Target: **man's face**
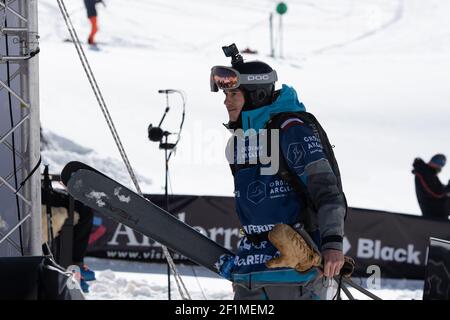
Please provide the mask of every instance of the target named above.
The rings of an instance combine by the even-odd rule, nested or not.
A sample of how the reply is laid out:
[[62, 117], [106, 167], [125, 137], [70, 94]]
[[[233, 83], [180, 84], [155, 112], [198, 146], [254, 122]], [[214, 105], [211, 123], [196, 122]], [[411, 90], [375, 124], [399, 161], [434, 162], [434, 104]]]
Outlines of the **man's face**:
[[232, 90], [224, 90], [225, 98], [224, 103], [227, 109], [229, 116], [229, 120], [233, 122], [237, 120], [242, 109], [244, 105], [245, 101], [244, 95], [242, 91], [238, 89], [234, 89]]

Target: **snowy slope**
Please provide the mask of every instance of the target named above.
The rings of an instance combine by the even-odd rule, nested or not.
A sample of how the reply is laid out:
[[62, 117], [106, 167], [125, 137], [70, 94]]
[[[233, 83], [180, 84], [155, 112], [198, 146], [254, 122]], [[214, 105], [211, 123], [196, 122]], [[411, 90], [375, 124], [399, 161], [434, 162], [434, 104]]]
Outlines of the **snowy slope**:
[[[142, 181], [145, 192], [161, 193], [164, 181], [163, 153], [147, 139], [147, 126], [158, 122], [165, 107], [165, 97], [157, 93], [157, 89], [168, 88], [183, 89], [187, 95], [187, 113], [185, 127], [177, 154], [171, 161], [171, 183], [173, 193], [220, 195], [232, 195], [232, 181], [222, 152], [227, 135], [221, 124], [226, 121], [222, 93], [209, 93], [208, 81], [210, 66], [229, 63], [219, 47], [234, 42], [242, 49], [249, 47], [261, 53], [244, 58], [267, 60], [278, 72], [281, 82], [295, 86], [308, 109], [317, 115], [329, 133], [340, 165], [349, 204], [355, 206], [416, 214], [420, 213], [415, 197], [410, 165], [417, 155], [427, 159], [437, 152], [449, 153], [450, 116], [448, 84], [450, 80], [450, 32], [446, 14], [450, 9], [450, 2], [443, 0], [370, 0], [360, 1], [344, 0], [290, 1], [288, 12], [284, 18], [284, 59], [269, 58], [268, 16], [277, 1], [237, 1], [201, 0], [186, 2], [162, 0], [128, 0], [125, 6], [123, 1], [109, 0], [106, 8], [99, 6], [100, 33], [97, 40], [103, 44], [100, 51], [86, 51], [132, 163], [139, 173], [148, 179]], [[85, 77], [72, 44], [62, 42], [68, 35], [54, 0], [40, 0], [40, 27], [42, 52], [40, 56], [41, 91], [41, 117], [43, 127], [96, 152], [99, 157], [120, 159], [110, 134]], [[82, 1], [65, 1], [81, 39], [86, 38], [88, 27]], [[177, 132], [182, 99], [175, 95], [170, 97], [171, 111], [166, 129]], [[124, 167], [117, 176], [122, 182], [128, 183]], [[450, 170], [448, 165], [441, 176], [449, 178]]]

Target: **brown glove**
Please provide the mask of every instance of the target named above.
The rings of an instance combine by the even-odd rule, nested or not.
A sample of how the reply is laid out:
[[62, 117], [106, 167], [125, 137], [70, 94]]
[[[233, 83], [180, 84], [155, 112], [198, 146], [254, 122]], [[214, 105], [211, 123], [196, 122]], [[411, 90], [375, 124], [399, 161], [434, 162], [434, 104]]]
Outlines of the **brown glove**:
[[280, 257], [269, 260], [265, 265], [270, 268], [290, 267], [295, 269], [300, 272], [305, 272], [313, 267], [317, 267], [321, 265], [321, 256], [308, 234], [303, 230], [296, 231], [291, 226], [284, 224], [278, 224], [269, 232], [268, 237], [271, 242], [280, 252]]
[[340, 275], [344, 276], [342, 277], [350, 278], [355, 268], [355, 263], [354, 259], [348, 256], [344, 256], [344, 264], [340, 272]]

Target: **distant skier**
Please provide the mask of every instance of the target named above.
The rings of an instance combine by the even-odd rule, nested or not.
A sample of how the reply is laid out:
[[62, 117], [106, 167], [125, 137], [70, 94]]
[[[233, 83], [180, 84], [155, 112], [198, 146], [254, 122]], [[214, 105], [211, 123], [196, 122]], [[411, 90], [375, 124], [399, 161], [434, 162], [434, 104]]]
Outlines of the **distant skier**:
[[[276, 72], [266, 63], [259, 61], [244, 62], [236, 47], [224, 47], [225, 56], [232, 57], [232, 67], [216, 66], [212, 68], [210, 77], [211, 91], [223, 90], [224, 102], [229, 118], [227, 128], [234, 132], [227, 147], [227, 153], [234, 178], [236, 210], [242, 226], [242, 238], [235, 258], [222, 256], [219, 264], [220, 274], [233, 281], [236, 300], [275, 299], [296, 300], [327, 299], [326, 281], [321, 277], [322, 273], [318, 268], [323, 260], [323, 275], [329, 279], [339, 275], [344, 263], [343, 246], [344, 220], [346, 212], [346, 201], [340, 185], [340, 175], [333, 172], [337, 166], [334, 157], [325, 156], [325, 149], [330, 150], [332, 145], [325, 144], [325, 139], [319, 138], [321, 129], [312, 119], [312, 115], [306, 113], [304, 105], [299, 101], [295, 89], [283, 84], [281, 90], [275, 90]], [[280, 153], [279, 169], [273, 173], [262, 172], [267, 167], [267, 161], [264, 165], [258, 150], [270, 150], [271, 156]], [[274, 140], [269, 147], [261, 141], [262, 136], [254, 137], [259, 130], [267, 128], [279, 132], [279, 140]], [[233, 141], [242, 141], [237, 147]]]
[[446, 157], [442, 154], [435, 154], [427, 164], [422, 159], [418, 158], [414, 160], [412, 173], [415, 175], [415, 185], [417, 198], [422, 212], [423, 217], [440, 220], [447, 221], [450, 213], [450, 208], [449, 204], [450, 200], [450, 180], [446, 187], [442, 184], [437, 175], [446, 164]]
[[91, 24], [91, 31], [88, 38], [88, 43], [91, 45], [96, 45], [95, 38], [95, 36], [99, 29], [98, 30], [98, 26], [96, 4], [101, 3], [106, 4], [101, 0], [84, 0], [84, 3], [87, 11], [87, 15], [89, 20]]

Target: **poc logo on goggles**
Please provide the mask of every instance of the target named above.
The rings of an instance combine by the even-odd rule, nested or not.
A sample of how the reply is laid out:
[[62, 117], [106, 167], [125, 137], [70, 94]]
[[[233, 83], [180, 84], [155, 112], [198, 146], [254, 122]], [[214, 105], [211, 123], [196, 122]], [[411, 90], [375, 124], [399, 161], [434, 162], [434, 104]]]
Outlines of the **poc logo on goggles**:
[[248, 75], [247, 78], [248, 81], [254, 81], [269, 80], [269, 75], [265, 74], [266, 75]]

